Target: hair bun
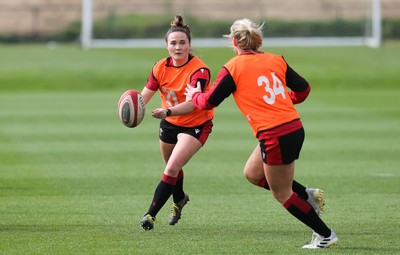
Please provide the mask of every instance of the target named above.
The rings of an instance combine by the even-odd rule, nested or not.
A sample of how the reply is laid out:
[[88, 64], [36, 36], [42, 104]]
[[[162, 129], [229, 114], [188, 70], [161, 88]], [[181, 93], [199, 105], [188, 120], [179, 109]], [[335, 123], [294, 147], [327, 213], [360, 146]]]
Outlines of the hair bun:
[[188, 25], [184, 24], [183, 17], [180, 15], [176, 15], [172, 21], [171, 22], [171, 26], [184, 27]]

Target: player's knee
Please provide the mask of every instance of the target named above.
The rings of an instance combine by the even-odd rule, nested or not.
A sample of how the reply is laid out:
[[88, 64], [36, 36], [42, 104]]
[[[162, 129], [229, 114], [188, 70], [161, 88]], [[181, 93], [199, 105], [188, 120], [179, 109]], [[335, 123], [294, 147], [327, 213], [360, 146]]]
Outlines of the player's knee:
[[177, 177], [179, 173], [182, 168], [180, 167], [167, 166], [164, 171], [164, 174], [169, 175], [167, 176]]
[[259, 178], [255, 176], [254, 176], [253, 172], [248, 169], [249, 168], [244, 168], [243, 173], [246, 179], [251, 183], [255, 185], [258, 185], [259, 179], [261, 178]]

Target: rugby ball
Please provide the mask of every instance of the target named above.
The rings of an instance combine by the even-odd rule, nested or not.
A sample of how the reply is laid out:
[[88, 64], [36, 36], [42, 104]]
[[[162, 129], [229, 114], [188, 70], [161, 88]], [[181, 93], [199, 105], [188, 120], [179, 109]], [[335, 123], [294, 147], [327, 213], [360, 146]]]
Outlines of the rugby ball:
[[118, 105], [118, 113], [120, 121], [127, 127], [133, 128], [139, 125], [142, 121], [144, 117], [145, 113], [145, 101], [142, 95], [138, 91], [131, 89], [123, 93], [119, 100]]

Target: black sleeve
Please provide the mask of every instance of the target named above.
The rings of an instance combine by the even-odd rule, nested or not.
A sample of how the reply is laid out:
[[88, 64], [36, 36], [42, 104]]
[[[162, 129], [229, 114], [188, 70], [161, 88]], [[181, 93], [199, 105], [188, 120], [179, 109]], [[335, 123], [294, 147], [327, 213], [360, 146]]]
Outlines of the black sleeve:
[[286, 77], [286, 84], [291, 90], [300, 92], [301, 91], [305, 91], [308, 87], [309, 85], [307, 81], [295, 71], [288, 65], [287, 64]]
[[216, 82], [215, 82], [213, 91], [209, 98], [208, 98], [207, 102], [215, 106], [217, 106], [222, 102], [223, 102], [225, 98], [229, 97], [235, 90], [236, 92], [236, 86], [232, 77], [226, 69], [225, 68], [226, 72], [221, 72], [217, 78]]

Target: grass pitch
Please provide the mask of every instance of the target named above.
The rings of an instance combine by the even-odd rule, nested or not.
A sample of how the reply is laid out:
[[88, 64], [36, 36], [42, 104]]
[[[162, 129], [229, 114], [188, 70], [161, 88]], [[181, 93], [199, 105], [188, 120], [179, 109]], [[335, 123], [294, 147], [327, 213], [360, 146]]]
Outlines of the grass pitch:
[[[133, 130], [125, 127], [118, 121], [116, 104], [123, 91], [129, 88], [141, 89], [154, 62], [166, 54], [166, 49], [82, 50], [73, 46], [62, 45], [54, 49], [47, 49], [43, 46], [0, 46], [0, 55], [7, 60], [0, 63], [0, 254], [310, 254], [299, 247], [310, 241], [311, 231], [291, 216], [265, 191], [247, 183], [241, 173], [248, 156], [257, 143], [231, 98], [216, 109], [213, 132], [205, 146], [185, 168], [185, 189], [192, 199], [185, 208], [180, 223], [169, 227], [167, 220], [171, 201], [160, 211], [154, 231], [145, 232], [139, 228], [139, 221], [148, 208], [155, 187], [159, 181], [163, 168], [158, 146], [158, 121], [147, 114], [141, 125]], [[297, 163], [296, 180], [311, 187], [319, 187], [325, 190], [327, 205], [323, 219], [339, 235], [339, 245], [323, 252], [329, 254], [399, 254], [400, 237], [400, 169], [400, 119], [398, 75], [400, 44], [392, 43], [380, 49], [361, 48], [272, 48], [272, 52], [283, 54], [291, 66], [311, 82], [312, 90], [309, 99], [298, 107], [306, 132], [306, 139], [300, 159]], [[214, 79], [218, 69], [233, 53], [228, 49], [197, 49], [194, 53], [205, 59], [212, 69]], [[147, 109], [158, 107], [159, 102], [155, 97]]]

